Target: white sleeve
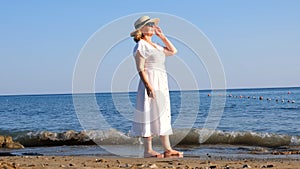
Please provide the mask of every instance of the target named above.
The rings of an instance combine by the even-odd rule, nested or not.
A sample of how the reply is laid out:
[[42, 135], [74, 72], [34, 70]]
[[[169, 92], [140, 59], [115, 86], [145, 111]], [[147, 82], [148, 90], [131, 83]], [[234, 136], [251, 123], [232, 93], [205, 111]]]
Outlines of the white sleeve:
[[148, 48], [147, 48], [145, 43], [141, 40], [140, 40], [135, 47], [134, 52], [134, 56], [136, 56], [137, 52], [138, 50], [140, 54], [140, 55], [146, 59], [147, 58], [149, 54], [148, 53]]
[[136, 67], [138, 72], [145, 70], [144, 69], [145, 63], [145, 59], [141, 54], [139, 51], [137, 51], [135, 57]]

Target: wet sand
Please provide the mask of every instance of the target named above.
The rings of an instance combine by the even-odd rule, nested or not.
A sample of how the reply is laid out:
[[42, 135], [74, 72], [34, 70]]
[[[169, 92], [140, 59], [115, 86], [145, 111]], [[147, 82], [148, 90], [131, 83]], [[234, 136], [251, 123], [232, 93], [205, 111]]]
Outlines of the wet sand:
[[241, 160], [233, 159], [215, 159], [207, 160], [209, 159], [189, 158], [166, 158], [162, 159], [150, 158], [132, 158], [112, 157], [90, 156], [16, 156], [10, 157], [6, 156], [2, 156], [0, 159], [0, 169], [11, 169], [15, 168], [24, 169], [35, 169], [46, 168], [50, 169], [65, 168], [92, 169], [93, 168], [161, 168], [189, 169], [193, 168], [204, 169], [214, 168], [219, 169], [258, 168], [268, 168], [289, 169], [293, 169], [300, 168], [300, 159], [290, 159], [286, 158], [282, 159], [270, 159], [266, 160], [260, 159], [245, 159]]

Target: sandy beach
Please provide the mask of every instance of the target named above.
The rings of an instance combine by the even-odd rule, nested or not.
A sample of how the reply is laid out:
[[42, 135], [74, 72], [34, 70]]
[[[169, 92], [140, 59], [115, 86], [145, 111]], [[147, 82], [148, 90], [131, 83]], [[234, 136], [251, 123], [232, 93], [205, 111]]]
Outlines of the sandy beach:
[[266, 160], [260, 159], [245, 159], [241, 160], [231, 159], [214, 159], [184, 158], [176, 159], [178, 158], [166, 158], [162, 159], [148, 158], [126, 158], [118, 157], [84, 156], [16, 156], [12, 157], [0, 157], [0, 169], [10, 169], [14, 168], [18, 169], [34, 169], [47, 168], [51, 169], [62, 168], [82, 168], [86, 169], [93, 168], [169, 168], [184, 169], [193, 168], [204, 169], [208, 168], [225, 169], [252, 168], [267, 168], [290, 169], [294, 169], [299, 168], [300, 159], [270, 159]]

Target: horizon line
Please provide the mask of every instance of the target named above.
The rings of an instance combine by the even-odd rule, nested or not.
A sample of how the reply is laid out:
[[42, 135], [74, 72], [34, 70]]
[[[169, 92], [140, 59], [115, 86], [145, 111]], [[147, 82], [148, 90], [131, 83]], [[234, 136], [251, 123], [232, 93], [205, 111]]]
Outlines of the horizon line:
[[[15, 94], [0, 94], [0, 97], [5, 96], [34, 96], [51, 95], [71, 95], [76, 94], [80, 95], [89, 94], [100, 94], [117, 93], [127, 93], [138, 92], [136, 91], [118, 91], [114, 92], [108, 91], [96, 91], [98, 92], [90, 93], [86, 92], [78, 93], [33, 93]], [[283, 86], [279, 87], [239, 87], [235, 88], [217, 89], [196, 89], [178, 90], [169, 90], [169, 92], [174, 92], [183, 91], [187, 92], [192, 91], [210, 91], [227, 90], [243, 90], [266, 89], [274, 89], [295, 88], [300, 88], [300, 86]]]

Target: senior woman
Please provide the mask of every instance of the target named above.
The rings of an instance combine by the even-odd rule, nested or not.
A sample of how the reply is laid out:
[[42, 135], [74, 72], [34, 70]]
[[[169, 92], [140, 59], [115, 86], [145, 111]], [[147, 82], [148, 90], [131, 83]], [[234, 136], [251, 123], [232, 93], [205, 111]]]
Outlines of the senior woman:
[[[140, 77], [140, 81], [138, 87], [136, 102], [136, 110], [134, 116], [134, 120], [131, 131], [131, 135], [135, 137], [144, 137], [144, 157], [154, 157], [158, 158], [169, 157], [183, 157], [183, 153], [172, 149], [169, 139], [169, 135], [172, 134], [171, 119], [170, 101], [167, 77], [167, 73], [165, 69], [165, 56], [171, 56], [177, 53], [177, 50], [174, 46], [163, 33], [161, 29], [158, 26], [159, 18], [154, 18], [152, 19], [148, 16], [142, 16], [134, 22], [135, 30], [130, 34], [136, 43], [133, 53], [135, 58], [137, 70]], [[161, 154], [153, 150], [152, 145], [152, 136], [159, 136], [165, 152]], [[152, 42], [153, 35], [158, 36], [164, 44], [164, 47], [156, 43]]]

